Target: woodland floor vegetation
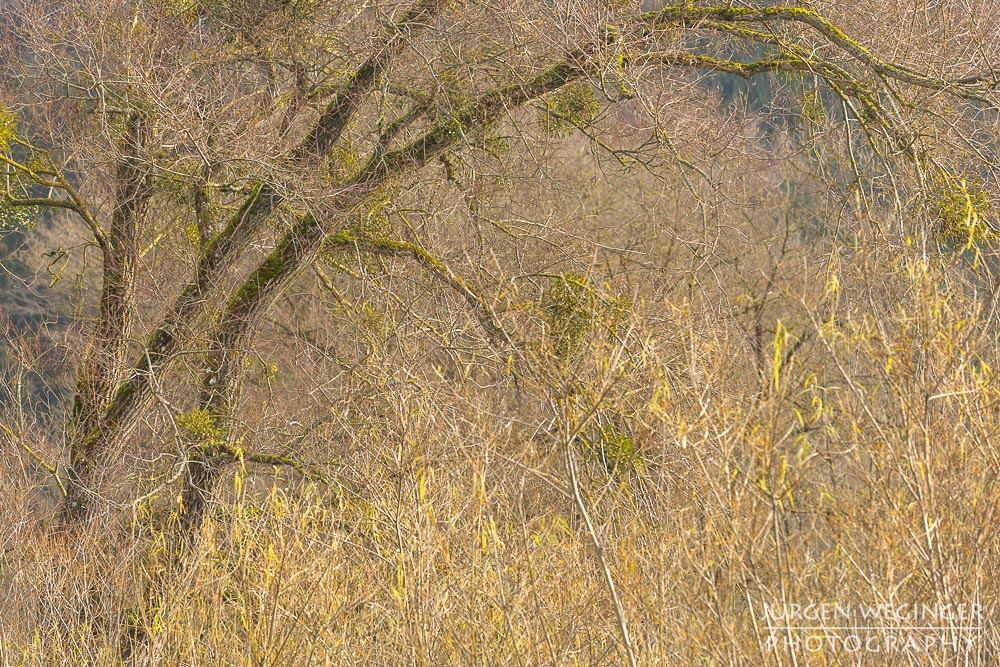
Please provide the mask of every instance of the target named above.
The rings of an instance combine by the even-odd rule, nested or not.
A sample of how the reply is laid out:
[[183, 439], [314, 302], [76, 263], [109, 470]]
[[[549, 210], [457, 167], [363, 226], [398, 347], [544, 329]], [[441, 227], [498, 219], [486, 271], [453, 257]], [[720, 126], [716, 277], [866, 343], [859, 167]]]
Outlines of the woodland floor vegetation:
[[[997, 221], [1000, 21], [985, 3], [400, 1], [0, 0], [0, 442], [0, 664], [7, 665], [488, 665], [994, 665], [999, 654], [1000, 377], [1000, 225]], [[801, 649], [768, 631], [764, 604], [979, 605], [982, 617], [969, 641], [915, 651], [896, 644], [859, 655]]]

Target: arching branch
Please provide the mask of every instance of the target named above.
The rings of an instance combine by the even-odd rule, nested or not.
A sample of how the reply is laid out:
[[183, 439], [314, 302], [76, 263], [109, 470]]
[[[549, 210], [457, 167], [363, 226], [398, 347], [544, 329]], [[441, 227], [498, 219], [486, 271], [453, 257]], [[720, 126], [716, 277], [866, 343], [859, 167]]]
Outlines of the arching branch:
[[349, 230], [345, 230], [327, 241], [326, 248], [347, 247], [358, 249], [358, 251], [387, 256], [412, 258], [465, 299], [476, 314], [481, 325], [497, 350], [512, 352], [515, 346], [510, 336], [499, 323], [493, 310], [468, 282], [457, 276], [448, 265], [421, 246], [409, 242], [387, 239], [376, 239], [360, 236]]
[[648, 12], [640, 17], [640, 23], [651, 29], [659, 29], [678, 26], [698, 27], [703, 23], [710, 23], [713, 28], [725, 31], [725, 24], [754, 23], [764, 25], [777, 22], [792, 23], [809, 27], [817, 34], [878, 75], [907, 84], [936, 91], [944, 91], [964, 99], [987, 102], [995, 106], [996, 100], [989, 94], [995, 91], [1000, 83], [993, 74], [976, 74], [952, 80], [937, 77], [903, 65], [884, 60], [850, 37], [835, 24], [815, 10], [796, 7], [772, 7], [742, 8], [730, 6], [703, 7], [677, 6]]
[[[138, 422], [138, 415], [147, 408], [152, 398], [153, 379], [194, 330], [197, 322], [210, 304], [210, 296], [277, 208], [285, 201], [273, 184], [263, 183], [256, 186], [237, 213], [231, 217], [223, 231], [207, 244], [198, 263], [193, 281], [186, 286], [164, 319], [151, 333], [144, 351], [115, 392], [102, 418], [95, 427], [82, 431], [72, 445], [75, 451], [72, 477], [80, 481], [80, 493], [70, 493], [65, 514], [72, 522], [86, 517], [89, 510], [83, 490], [89, 468], [105, 449], [127, 437]], [[366, 97], [377, 87], [392, 61], [404, 49], [408, 36], [431, 20], [450, 4], [445, 0], [421, 0], [400, 21], [391, 27], [379, 46], [360, 67], [328, 105], [302, 144], [292, 151], [293, 158], [322, 157], [336, 143]]]

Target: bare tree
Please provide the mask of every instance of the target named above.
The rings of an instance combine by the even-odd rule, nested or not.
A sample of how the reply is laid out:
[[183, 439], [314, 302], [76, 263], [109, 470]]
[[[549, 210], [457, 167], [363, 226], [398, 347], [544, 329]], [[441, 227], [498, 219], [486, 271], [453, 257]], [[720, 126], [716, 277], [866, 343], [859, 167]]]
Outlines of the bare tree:
[[[71, 283], [77, 322], [57, 341], [18, 332], [0, 301], [0, 422], [0, 508], [16, 525], [0, 551], [0, 584], [12, 592], [18, 649], [44, 657], [54, 644], [67, 661], [131, 660], [138, 650], [184, 660], [244, 641], [256, 662], [277, 664], [334, 645], [429, 665], [505, 652], [509, 662], [624, 661], [783, 662], [744, 607], [801, 593], [876, 599], [908, 591], [920, 600], [988, 600], [995, 552], [996, 454], [996, 226], [990, 219], [997, 179], [997, 21], [988, 8], [929, 2], [880, 8], [856, 2], [375, 0], [355, 3], [320, 0], [0, 0], [0, 227], [27, 241], [45, 283]], [[55, 363], [65, 372], [66, 405], [50, 420], [29, 387]], [[31, 520], [42, 477], [60, 505]], [[21, 277], [4, 256], [0, 300]], [[472, 562], [487, 574], [460, 596]], [[389, 631], [360, 636], [353, 629], [388, 622]], [[481, 617], [485, 596], [498, 613]], [[664, 609], [695, 610], [673, 620]]]
[[[360, 212], [374, 207], [393, 188], [421, 178], [455, 181], [450, 155], [481, 150], [497, 127], [541, 114], [549, 135], [580, 130], [620, 162], [661, 169], [652, 158], [670, 140], [658, 127], [667, 108], [657, 96], [692, 73], [721, 72], [747, 79], [770, 73], [818, 80], [866, 134], [869, 148], [883, 160], [903, 160], [924, 177], [936, 168], [934, 146], [911, 123], [939, 99], [954, 99], [973, 109], [994, 106], [997, 83], [987, 60], [924, 67], [883, 58], [835, 20], [814, 9], [761, 3], [671, 3], [643, 11], [629, 3], [536, 4], [512, 8], [440, 0], [348, 6], [343, 3], [155, 3], [70, 2], [13, 4], [5, 12], [11, 56], [3, 67], [7, 88], [0, 147], [7, 172], [3, 203], [7, 210], [50, 208], [70, 210], [84, 222], [103, 258], [97, 316], [80, 366], [68, 431], [70, 440], [63, 521], [83, 522], [100, 506], [97, 483], [152, 406], [174, 360], [201, 356], [196, 412], [204, 417], [203, 439], [189, 447], [183, 473], [182, 511], [187, 531], [198, 525], [221, 472], [236, 458], [234, 426], [249, 353], [274, 302], [327, 248], [347, 247], [358, 253], [412, 258], [462, 295], [499, 347], [518, 348], [476, 288], [415, 240], [368, 234], [355, 223]], [[147, 247], [168, 231], [163, 220], [179, 207], [196, 222], [194, 264], [158, 321], [139, 330], [140, 277], [155, 275], [153, 267], [143, 268]], [[650, 119], [627, 145], [613, 148], [599, 137], [598, 113], [617, 104]], [[277, 461], [262, 454], [239, 453], [250, 460]], [[703, 46], [702, 37], [722, 46], [715, 51]]]

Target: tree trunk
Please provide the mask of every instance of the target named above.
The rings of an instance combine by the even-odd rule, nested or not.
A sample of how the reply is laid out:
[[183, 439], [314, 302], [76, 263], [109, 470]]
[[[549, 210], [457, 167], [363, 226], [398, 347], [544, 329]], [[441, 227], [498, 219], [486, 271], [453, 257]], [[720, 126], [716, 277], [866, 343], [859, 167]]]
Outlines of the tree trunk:
[[[90, 514], [89, 479], [96, 460], [125, 440], [136, 427], [142, 414], [152, 402], [154, 378], [189, 337], [201, 316], [206, 312], [210, 295], [225, 272], [232, 267], [284, 198], [267, 183], [258, 186], [227, 226], [204, 250], [194, 281], [187, 286], [164, 321], [153, 331], [143, 352], [123, 381], [120, 374], [113, 383], [102, 383], [107, 389], [107, 399], [97, 402], [97, 410], [86, 407], [91, 391], [89, 378], [78, 393], [81, 414], [91, 415], [84, 419], [75, 419], [69, 469], [70, 488], [62, 514], [66, 522], [84, 521]], [[328, 104], [311, 132], [292, 154], [298, 159], [325, 155], [337, 143], [361, 104], [384, 77], [394, 57], [402, 51], [410, 34], [425, 25], [449, 4], [447, 0], [421, 0], [389, 31], [383, 44], [362, 64], [343, 89]], [[134, 282], [134, 261], [131, 267]]]
[[139, 235], [145, 218], [151, 193], [151, 176], [147, 168], [138, 161], [147, 136], [145, 117], [140, 111], [129, 114], [121, 144], [121, 155], [115, 170], [114, 201], [108, 247], [104, 255], [103, 280], [98, 319], [82, 364], [74, 399], [70, 433], [69, 482], [62, 515], [71, 519], [86, 512], [89, 504], [87, 476], [94, 463], [94, 439], [90, 436], [99, 426], [100, 421], [126, 371], [130, 340], [136, 315], [137, 261]]

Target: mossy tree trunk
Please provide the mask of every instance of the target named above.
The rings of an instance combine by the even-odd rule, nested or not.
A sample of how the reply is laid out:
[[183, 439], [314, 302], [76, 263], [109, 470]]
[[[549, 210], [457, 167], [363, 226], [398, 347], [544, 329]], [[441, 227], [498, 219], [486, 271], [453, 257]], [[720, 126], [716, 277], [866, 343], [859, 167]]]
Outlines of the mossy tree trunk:
[[95, 468], [100, 451], [99, 442], [92, 434], [100, 429], [101, 420], [112, 400], [117, 387], [128, 370], [129, 347], [137, 312], [137, 275], [139, 242], [152, 191], [152, 174], [141, 158], [148, 136], [144, 112], [134, 109], [126, 115], [118, 160], [114, 170], [113, 207], [103, 261], [103, 277], [98, 316], [78, 377], [69, 432], [70, 440], [67, 493], [63, 509], [63, 517], [70, 522], [84, 515], [89, 504], [87, 478]]
[[[70, 463], [71, 493], [65, 498], [62, 514], [66, 523], [84, 521], [93, 511], [92, 488], [88, 478], [96, 460], [128, 438], [153, 400], [154, 379], [192, 336], [225, 274], [232, 270], [249, 244], [257, 238], [261, 229], [285, 200], [273, 184], [263, 183], [254, 187], [244, 204], [230, 219], [224, 229], [203, 248], [193, 281], [186, 286], [165, 318], [152, 332], [140, 356], [127, 372], [123, 364], [131, 323], [124, 332], [116, 332], [107, 340], [124, 341], [112, 358], [118, 361], [115, 373], [100, 375], [100, 385], [108, 400], [95, 402], [92, 409], [80, 409], [80, 415], [90, 415], [75, 429]], [[293, 153], [296, 159], [306, 162], [326, 156], [338, 141], [365, 99], [382, 80], [412, 32], [424, 26], [449, 4], [448, 0], [421, 0], [389, 31], [382, 44], [353, 74], [326, 107], [311, 131]], [[125, 264], [130, 276], [131, 301], [119, 299], [118, 279], [112, 281], [113, 289], [106, 300], [111, 307], [129, 303], [132, 313], [108, 313], [121, 316], [108, 322], [121, 328], [126, 320], [130, 323], [134, 320], [135, 261]], [[87, 379], [78, 393], [82, 405], [93, 391], [89, 388], [97, 382]]]
[[[449, 0], [414, 0], [388, 28], [382, 15], [370, 14], [372, 35], [352, 34], [354, 19], [345, 22], [343, 41], [324, 42], [321, 27], [313, 36], [322, 46], [304, 52], [316, 62], [292, 62], [297, 86], [314, 76], [315, 89], [282, 91], [265, 109], [247, 112], [263, 131], [294, 128], [298, 139], [274, 143], [272, 152], [253, 155], [260, 169], [241, 172], [220, 231], [213, 236], [212, 167], [207, 159], [193, 171], [171, 171], [170, 145], [150, 146], [149, 135], [162, 99], [133, 104], [144, 93], [152, 98], [171, 87], [130, 86], [130, 75], [80, 91], [101, 90], [91, 101], [105, 115], [125, 114], [111, 186], [113, 201], [107, 233], [57, 167], [18, 161], [8, 147], [16, 141], [14, 115], [0, 107], [0, 160], [20, 179], [64, 194], [41, 198], [6, 187], [0, 206], [44, 206], [74, 210], [85, 220], [104, 254], [104, 275], [98, 319], [79, 376], [70, 429], [69, 491], [61, 514], [68, 523], [83, 522], [96, 509], [96, 480], [105, 472], [102, 461], [127, 442], [154, 401], [156, 388], [169, 364], [183, 354], [205, 360], [207, 371], [195, 378], [200, 408], [211, 415], [230, 444], [247, 355], [273, 302], [345, 224], [354, 209], [380, 191], [481, 134], [513, 111], [531, 104], [550, 117], [546, 127], [584, 129], [602, 107], [594, 91], [603, 92], [608, 103], [636, 96], [629, 79], [649, 71], [656, 80], [669, 68], [729, 73], [746, 78], [773, 72], [806, 73], [824, 82], [854, 113], [872, 140], [920, 162], [916, 136], [898, 117], [896, 85], [997, 106], [993, 74], [969, 75], [952, 81], [881, 59], [813, 9], [749, 5], [680, 3], [636, 15], [615, 4], [595, 3], [601, 23], [561, 36], [558, 48], [542, 38], [535, 54], [525, 44], [539, 27], [530, 24], [521, 35], [513, 24], [510, 53], [524, 50], [525, 62], [487, 51], [498, 44], [473, 29], [457, 37], [448, 32], [449, 23], [414, 50], [413, 62], [428, 75], [412, 91], [406, 66], [390, 90], [389, 75], [407, 46], [424, 37], [429, 26], [444, 23]], [[188, 280], [129, 365], [127, 361], [135, 318], [139, 249], [154, 179], [180, 179], [185, 193], [197, 189], [198, 256]], [[137, 49], [155, 41], [142, 16], [177, 30], [178, 40], [152, 57], [149, 77], [162, 76], [169, 53], [186, 48], [195, 14], [140, 5], [128, 19], [115, 24]], [[196, 527], [227, 458], [204, 448], [191, 452], [184, 492], [188, 529]], [[770, 54], [757, 61], [741, 62], [708, 56], [688, 37], [713, 34]], [[280, 214], [295, 221], [245, 281], [235, 277], [252, 244], [273, 242], [267, 225]], [[218, 119], [228, 120], [275, 81], [266, 75], [234, 90]], [[449, 91], [450, 56], [474, 50], [467, 91]], [[585, 97], [561, 105], [542, 98], [583, 78]], [[233, 43], [219, 36], [220, 73], [231, 73]], [[354, 156], [348, 132], [361, 133], [369, 157]], [[240, 60], [267, 57], [244, 38]], [[116, 86], [125, 92], [115, 98], [130, 104], [108, 107], [104, 94]], [[543, 7], [523, 20], [567, 18]], [[315, 112], [276, 122], [283, 109], [296, 113], [312, 104]], [[200, 42], [186, 56], [204, 66], [205, 45]], [[359, 49], [332, 66], [327, 60], [347, 46]], [[358, 158], [341, 171], [333, 163], [342, 152]], [[454, 279], [472, 307], [485, 303]], [[658, 127], [645, 144], [661, 151]], [[233, 163], [244, 163], [243, 148], [225, 156]], [[191, 344], [207, 331], [206, 353]], [[484, 322], [498, 340], [504, 340], [491, 317]], [[210, 20], [198, 17], [198, 30], [211, 31]], [[188, 110], [190, 100], [182, 94], [174, 106]], [[191, 128], [171, 129], [184, 142]], [[462, 25], [464, 12], [454, 11], [455, 25]], [[208, 314], [218, 307], [222, 314], [211, 322]]]

